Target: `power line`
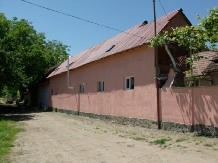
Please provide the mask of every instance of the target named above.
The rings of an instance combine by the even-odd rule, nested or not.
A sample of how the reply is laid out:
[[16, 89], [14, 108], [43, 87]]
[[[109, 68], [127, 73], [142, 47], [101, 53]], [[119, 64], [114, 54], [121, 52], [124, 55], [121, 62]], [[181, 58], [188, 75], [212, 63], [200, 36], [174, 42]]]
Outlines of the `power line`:
[[159, 0], [159, 4], [160, 3], [163, 10], [168, 19], [169, 22], [169, 18], [161, 2], [161, 0]]
[[25, 0], [20, 0], [22, 1], [29, 4], [39, 7], [44, 9], [49, 10], [53, 12], [57, 12], [56, 13], [64, 15], [75, 18], [76, 19], [80, 19], [78, 20], [84, 21], [88, 23], [94, 24], [99, 26], [107, 28], [113, 30], [121, 32], [134, 36], [139, 37], [143, 39], [144, 37], [139, 36], [134, 34], [129, 33], [115, 28], [111, 27], [101, 24], [85, 19], [81, 18], [77, 16], [72, 15], [62, 12], [46, 7], [30, 2]]

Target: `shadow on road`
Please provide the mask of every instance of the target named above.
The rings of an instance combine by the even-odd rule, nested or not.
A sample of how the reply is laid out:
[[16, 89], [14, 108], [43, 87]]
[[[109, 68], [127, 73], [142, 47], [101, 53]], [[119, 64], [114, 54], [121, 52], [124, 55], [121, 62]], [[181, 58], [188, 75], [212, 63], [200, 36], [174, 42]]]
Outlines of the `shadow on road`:
[[0, 104], [0, 121], [3, 120], [7, 120], [20, 121], [24, 121], [33, 119], [34, 115], [30, 114], [32, 113], [41, 112], [43, 111], [38, 109], [39, 108], [34, 108], [26, 106], [19, 106], [7, 104]]

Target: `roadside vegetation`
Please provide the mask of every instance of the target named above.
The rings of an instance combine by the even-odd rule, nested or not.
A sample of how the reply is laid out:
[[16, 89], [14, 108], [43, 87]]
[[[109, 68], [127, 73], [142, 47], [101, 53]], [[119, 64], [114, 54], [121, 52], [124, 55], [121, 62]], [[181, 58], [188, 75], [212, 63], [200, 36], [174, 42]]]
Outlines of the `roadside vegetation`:
[[0, 116], [0, 163], [5, 162], [7, 162], [7, 156], [10, 152], [11, 147], [14, 147], [13, 143], [15, 139], [17, 134], [20, 132], [24, 131], [25, 130], [21, 128], [16, 121], [10, 120]]
[[15, 17], [10, 20], [2, 13], [0, 13], [0, 71], [1, 69], [0, 78], [0, 96], [4, 96], [8, 94], [8, 93], [14, 96], [16, 95], [18, 90], [19, 90], [21, 94], [25, 92], [29, 86], [37, 82], [43, 77], [46, 70], [61, 63], [67, 59], [69, 50], [68, 46], [57, 40], [47, 40], [45, 34], [41, 32], [36, 31], [32, 23], [27, 20], [23, 19], [19, 19]]

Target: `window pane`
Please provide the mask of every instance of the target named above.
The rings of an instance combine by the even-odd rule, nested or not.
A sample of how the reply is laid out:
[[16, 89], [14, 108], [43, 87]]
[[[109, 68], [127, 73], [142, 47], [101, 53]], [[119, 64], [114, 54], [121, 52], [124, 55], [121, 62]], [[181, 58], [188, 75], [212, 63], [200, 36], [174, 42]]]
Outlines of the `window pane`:
[[134, 77], [131, 77], [131, 89], [134, 89]]
[[130, 85], [129, 81], [130, 83], [130, 79], [128, 77], [126, 80], [126, 88], [130, 88], [130, 86], [128, 85]]
[[100, 93], [101, 89], [101, 82], [98, 82], [98, 90]]
[[80, 93], [84, 93], [84, 85], [80, 85]]
[[195, 86], [199, 86], [199, 81], [195, 81]]
[[102, 82], [102, 91], [104, 91], [104, 82]]
[[98, 82], [98, 90], [99, 92], [103, 92], [104, 90], [104, 82], [102, 81], [100, 82]]

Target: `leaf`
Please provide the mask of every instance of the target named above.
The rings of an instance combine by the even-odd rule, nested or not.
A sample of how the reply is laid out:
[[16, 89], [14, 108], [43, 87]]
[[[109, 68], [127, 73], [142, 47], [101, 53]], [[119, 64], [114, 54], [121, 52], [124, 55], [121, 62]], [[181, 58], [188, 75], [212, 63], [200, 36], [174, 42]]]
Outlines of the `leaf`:
[[32, 83], [39, 80], [44, 74], [45, 70], [49, 68], [62, 62], [67, 59], [68, 54], [67, 50], [68, 46], [65, 45], [57, 40], [47, 41], [44, 33], [38, 33], [31, 24], [31, 23], [24, 19], [19, 20], [15, 16], [12, 20], [8, 20], [4, 15], [5, 14], [0, 14], [0, 61], [0, 71], [1, 69], [0, 78], [0, 92], [6, 85], [8, 89], [22, 90], [26, 88], [23, 87], [27, 87]]

